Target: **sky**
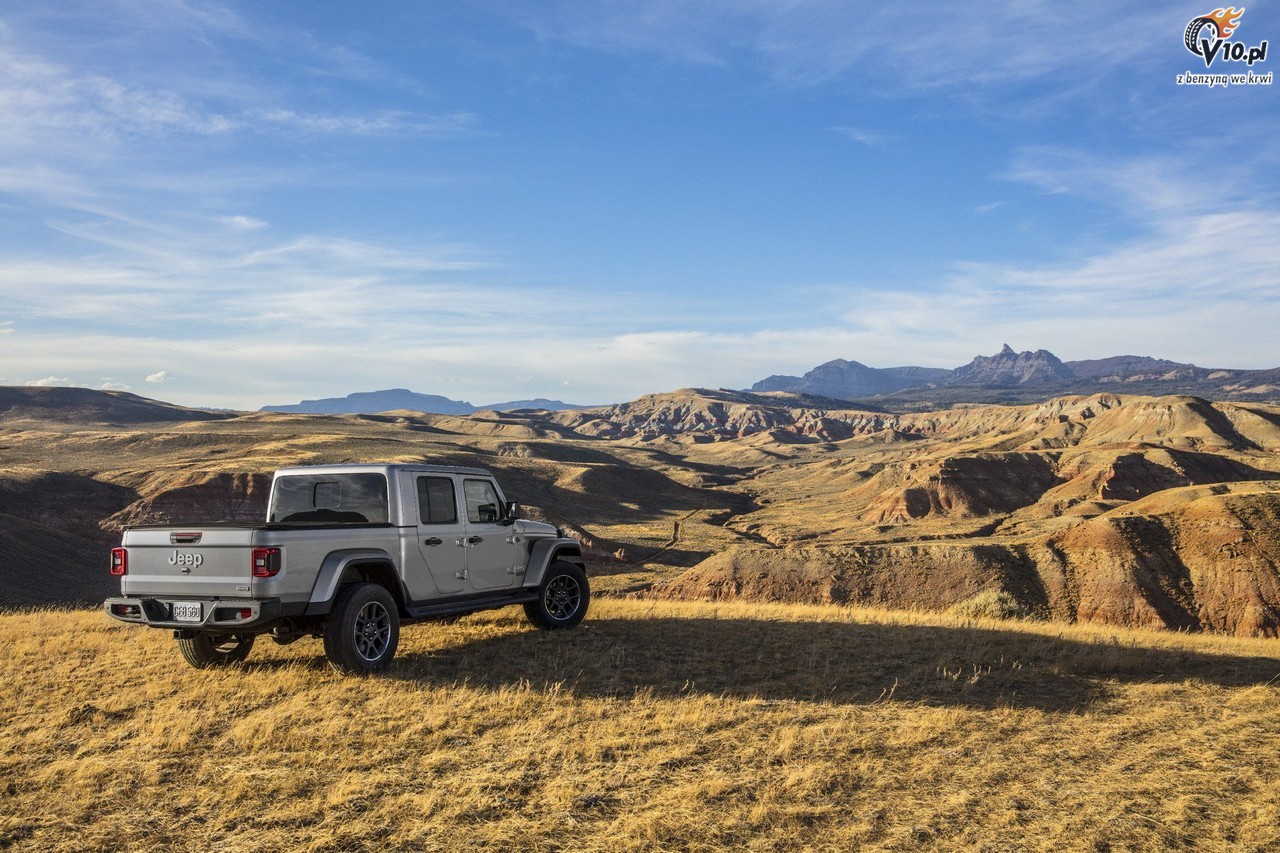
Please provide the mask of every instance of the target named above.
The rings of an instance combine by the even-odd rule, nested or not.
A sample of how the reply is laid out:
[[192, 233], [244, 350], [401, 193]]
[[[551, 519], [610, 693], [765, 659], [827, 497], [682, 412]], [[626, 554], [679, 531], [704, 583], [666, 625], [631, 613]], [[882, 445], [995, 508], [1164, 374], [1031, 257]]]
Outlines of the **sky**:
[[[181, 404], [244, 409], [399, 386], [482, 404], [541, 396], [594, 405], [692, 386], [742, 388], [770, 374], [798, 374], [836, 357], [876, 366], [954, 367], [1008, 344], [1017, 350], [1047, 348], [1066, 361], [1137, 353], [1213, 367], [1280, 367], [1280, 84], [1187, 85], [1179, 75], [1274, 73], [1280, 41], [1262, 62], [1203, 60], [1183, 44], [1188, 22], [1214, 10], [1209, 4], [1001, 0], [981, 4], [734, 0], [389, 2], [184, 2], [180, 0], [0, 1], [0, 385], [71, 385], [136, 393]], [[1248, 48], [1280, 36], [1280, 7], [1250, 2], [1228, 40]]]

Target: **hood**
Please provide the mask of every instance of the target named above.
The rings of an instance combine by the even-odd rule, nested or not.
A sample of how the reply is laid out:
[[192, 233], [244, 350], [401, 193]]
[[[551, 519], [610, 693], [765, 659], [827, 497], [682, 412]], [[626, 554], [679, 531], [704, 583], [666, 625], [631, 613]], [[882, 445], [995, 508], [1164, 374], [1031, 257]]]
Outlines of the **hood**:
[[513, 525], [514, 532], [529, 535], [548, 535], [553, 536], [557, 535], [557, 528], [552, 525], [540, 522], [523, 519], [517, 519]]

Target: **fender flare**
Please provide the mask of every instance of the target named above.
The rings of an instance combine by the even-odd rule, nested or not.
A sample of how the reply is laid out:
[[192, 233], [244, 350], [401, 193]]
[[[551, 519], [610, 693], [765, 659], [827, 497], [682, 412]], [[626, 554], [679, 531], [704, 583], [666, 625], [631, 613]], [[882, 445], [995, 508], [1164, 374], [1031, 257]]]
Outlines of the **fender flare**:
[[[328, 613], [346, 571], [351, 566], [366, 563], [379, 563], [389, 566], [398, 579], [395, 562], [387, 552], [377, 549], [350, 549], [331, 552], [322, 563], [308, 601], [306, 615], [324, 615]], [[400, 595], [395, 595], [396, 591], [392, 590], [394, 597], [402, 598], [403, 590]]]
[[586, 568], [581, 552], [581, 547], [578, 540], [567, 538], [543, 538], [535, 542], [530, 552], [523, 583], [525, 588], [537, 588], [541, 583], [547, 568], [554, 560], [561, 559], [576, 564], [585, 572]]

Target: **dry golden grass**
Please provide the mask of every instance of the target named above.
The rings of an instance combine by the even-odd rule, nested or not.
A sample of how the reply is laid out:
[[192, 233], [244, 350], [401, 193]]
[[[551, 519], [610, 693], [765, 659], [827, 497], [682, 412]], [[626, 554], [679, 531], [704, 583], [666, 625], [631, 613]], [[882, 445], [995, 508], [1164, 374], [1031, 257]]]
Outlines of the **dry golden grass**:
[[219, 671], [189, 670], [165, 632], [115, 624], [97, 612], [41, 611], [1, 615], [0, 848], [40, 850], [501, 849], [540, 850], [713, 849], [1276, 849], [1280, 834], [1280, 642], [1025, 623], [984, 623], [949, 617], [815, 607], [599, 600], [579, 631], [533, 632], [514, 609], [404, 629], [398, 662], [384, 678], [346, 678], [329, 671], [314, 640], [280, 648], [264, 641], [242, 667]]

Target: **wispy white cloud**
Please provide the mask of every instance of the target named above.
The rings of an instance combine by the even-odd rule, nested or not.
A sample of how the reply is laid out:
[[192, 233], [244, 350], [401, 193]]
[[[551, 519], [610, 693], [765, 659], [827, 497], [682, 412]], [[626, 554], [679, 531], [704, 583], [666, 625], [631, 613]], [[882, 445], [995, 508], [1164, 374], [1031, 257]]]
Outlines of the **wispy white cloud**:
[[269, 245], [244, 252], [229, 261], [235, 267], [266, 267], [283, 265], [295, 268], [306, 267], [327, 271], [335, 270], [334, 264], [348, 266], [354, 271], [360, 269], [396, 270], [410, 272], [462, 271], [480, 269], [490, 263], [474, 255], [475, 250], [463, 246], [407, 247], [375, 243], [347, 238], [305, 235], [287, 242]]
[[94, 5], [91, 9], [78, 8], [68, 12], [82, 17], [96, 10], [103, 17], [122, 22], [131, 30], [158, 32], [172, 37], [174, 33], [191, 34], [205, 38], [226, 37], [252, 41], [263, 38], [262, 28], [247, 20], [228, 5], [216, 3], [192, 3], [185, 0], [108, 0]]
[[45, 153], [72, 145], [101, 148], [130, 138], [177, 134], [193, 136], [223, 136], [240, 131], [274, 132], [283, 131], [333, 135], [413, 134], [435, 136], [454, 136], [476, 130], [478, 117], [465, 111], [429, 114], [400, 110], [382, 110], [365, 114], [321, 113], [297, 110], [286, 105], [258, 106], [259, 92], [221, 93], [220, 103], [155, 84], [127, 82], [22, 54], [0, 42], [0, 118], [7, 129], [0, 150], [36, 149]]
[[[1160, 37], [1169, 37], [1169, 15], [1145, 3], [1093, 0], [1064, 4], [1004, 0], [983, 5], [980, 11], [968, 5], [853, 4], [837, 0], [805, 0], [781, 4], [764, 0], [712, 0], [694, 3], [677, 0], [626, 0], [606, 5], [563, 1], [505, 3], [499, 8], [542, 38], [609, 52], [643, 52], [704, 64], [754, 63], [782, 82], [799, 86], [849, 76], [891, 88], [962, 88], [976, 83], [1019, 85], [1037, 77], [1068, 74], [1077, 81], [1098, 77], [1117, 67], [1132, 67], [1159, 54]], [[1116, 24], [1114, 36], [1098, 28], [1093, 22]], [[1121, 41], [1124, 50], [1100, 48]]]
[[[303, 68], [308, 75], [369, 83], [390, 84], [414, 90], [417, 84], [386, 67], [383, 63], [349, 45], [326, 40], [310, 29], [303, 29], [286, 22], [272, 23], [262, 17], [248, 18], [230, 4], [214, 2], [189, 3], [184, 0], [103, 0], [96, 2], [37, 4], [9, 11], [6, 18], [35, 29], [51, 28], [76, 52], [87, 56], [103, 46], [103, 32], [110, 33], [113, 43], [142, 50], [143, 45], [171, 79], [191, 72], [191, 46], [203, 48], [216, 57], [224, 53], [224, 45], [247, 46], [254, 51], [260, 64]], [[226, 66], [217, 79], [204, 79], [206, 88], [226, 87]], [[75, 27], [57, 26], [74, 19]], [[196, 84], [198, 74], [184, 83]]]
[[273, 32], [259, 27], [257, 33], [258, 40], [275, 45], [282, 39], [287, 39], [290, 48], [296, 55], [297, 64], [315, 77], [340, 79], [384, 87], [389, 86], [419, 95], [428, 94], [418, 80], [392, 70], [385, 64], [347, 45], [323, 40], [310, 31]]
[[[315, 169], [281, 163], [267, 170], [250, 147], [287, 140], [414, 138], [448, 140], [479, 132], [479, 118], [471, 111], [419, 109], [424, 100], [415, 83], [346, 45], [330, 43], [310, 32], [247, 19], [232, 8], [215, 3], [192, 5], [176, 0], [144, 0], [140, 2], [38, 4], [5, 12], [0, 33], [0, 190], [40, 204], [112, 216], [131, 208], [157, 210], [156, 194], [166, 195], [176, 207], [224, 200], [234, 190], [257, 192], [276, 183], [315, 183]], [[366, 108], [369, 99], [346, 92], [334, 97], [316, 97], [334, 79], [408, 93], [396, 107]], [[207, 164], [200, 172], [189, 169], [189, 156], [174, 156], [195, 144]], [[236, 210], [243, 220], [228, 216], [227, 225], [246, 225], [256, 219]], [[250, 65], [239, 60], [248, 44], [256, 61]], [[244, 150], [248, 156], [221, 160], [214, 156]], [[183, 193], [200, 192], [204, 198], [177, 198]], [[346, 181], [360, 182], [360, 175], [345, 174]]]
[[66, 147], [68, 138], [91, 141], [100, 146], [126, 136], [174, 132], [190, 134], [225, 134], [241, 126], [241, 122], [186, 98], [174, 91], [126, 84], [103, 75], [82, 72], [36, 57], [22, 54], [0, 42], [0, 117], [8, 130], [1, 145], [9, 151], [33, 146], [58, 150]]
[[127, 391], [131, 390], [130, 386], [124, 383], [118, 382], [107, 376], [98, 387], [98, 390], [113, 391]]
[[1124, 305], [1143, 314], [1160, 311], [1163, 305], [1190, 307], [1189, 303], [1236, 301], [1242, 311], [1250, 301], [1280, 302], [1280, 292], [1275, 285], [1275, 276], [1280, 267], [1280, 216], [1273, 212], [1239, 211], [1170, 220], [1159, 233], [1071, 263], [1040, 266], [1020, 266], [1004, 264], [958, 264], [954, 285], [976, 292], [994, 288], [1004, 292], [1034, 292], [1037, 299], [1052, 299], [1056, 303], [1085, 302], [1098, 312]]
[[832, 130], [855, 142], [871, 148], [875, 148], [883, 146], [891, 140], [890, 136], [880, 132], [854, 127], [833, 127]]
[[246, 116], [246, 124], [256, 128], [284, 127], [308, 133], [365, 135], [408, 134], [436, 136], [454, 136], [475, 131], [479, 118], [471, 112], [456, 111], [440, 115], [432, 115], [392, 110], [385, 110], [369, 115], [349, 115], [300, 113], [289, 109], [276, 108], [260, 111]]
[[253, 217], [242, 215], [234, 215], [228, 216], [215, 217], [217, 221], [234, 229], [245, 231], [256, 230], [267, 226], [267, 222]]
[[39, 200], [50, 205], [72, 209], [89, 209], [101, 204], [93, 191], [82, 178], [45, 163], [28, 162], [22, 166], [0, 166], [0, 192]]
[[70, 378], [64, 377], [49, 376], [41, 379], [27, 381], [24, 385], [34, 387], [69, 387], [75, 384]]
[[[22, 317], [91, 317], [102, 310], [155, 312], [159, 300], [189, 295], [191, 282], [203, 281], [210, 291], [273, 293], [268, 281], [239, 277], [223, 284], [211, 272], [282, 266], [324, 274], [336, 264], [370, 263], [380, 269], [469, 268], [476, 261], [449, 259], [447, 251], [390, 253], [357, 240], [313, 235], [265, 241], [266, 221], [245, 209], [256, 194], [277, 187], [345, 183], [365, 189], [378, 182], [344, 170], [317, 170], [282, 162], [265, 165], [249, 156], [230, 165], [203, 165], [198, 169], [170, 155], [195, 139], [224, 151], [243, 146], [246, 136], [308, 136], [310, 144], [328, 136], [450, 138], [477, 131], [478, 117], [462, 110], [433, 113], [404, 109], [316, 111], [295, 105], [312, 101], [286, 84], [262, 86], [238, 85], [236, 69], [217, 68], [226, 83], [211, 87], [183, 74], [164, 75], [146, 63], [131, 64], [127, 83], [115, 64], [51, 58], [39, 54], [42, 42], [0, 30], [0, 180], [0, 191], [37, 210], [45, 226], [82, 244], [87, 254], [76, 260], [64, 251], [42, 256], [17, 249], [1, 262], [12, 278], [0, 284], [22, 307]], [[155, 37], [164, 29], [210, 38], [258, 39], [262, 37], [236, 13], [211, 3], [196, 10], [177, 0], [152, 0], [146, 15], [122, 6], [110, 29], [126, 43], [134, 31], [124, 21]], [[377, 62], [362, 62], [356, 52], [309, 37], [301, 49], [319, 67], [340, 66], [333, 74], [372, 80], [379, 77]], [[211, 221], [238, 237], [213, 239], [206, 232]], [[97, 10], [81, 8], [65, 14], [91, 20]], [[77, 295], [79, 302], [56, 302], [58, 293]], [[412, 182], [396, 175], [397, 187]]]
[[[1160, 153], [1114, 157], [1077, 149], [1039, 145], [1025, 147], [1018, 153], [1005, 177], [1037, 187], [1049, 194], [1071, 194], [1122, 209], [1139, 219], [1160, 221], [1168, 217], [1210, 213], [1242, 205], [1256, 190], [1258, 172], [1264, 166], [1243, 146], [1232, 157], [1223, 157], [1220, 150], [1184, 150], [1176, 154]], [[1219, 139], [1219, 146], [1236, 146]]]
[[[477, 362], [494, 360], [496, 378], [525, 356], [487, 342], [519, 339], [530, 325], [559, 329], [565, 296], [526, 293], [521, 299], [476, 277], [494, 271], [492, 261], [466, 247], [423, 243], [411, 246], [308, 235], [280, 241], [265, 240], [261, 228], [217, 231], [109, 221], [95, 237], [104, 250], [81, 258], [0, 258], [0, 301], [24, 318], [23, 345], [6, 354], [25, 369], [63, 370], [57, 376], [72, 376], [96, 364], [110, 364], [116, 376], [142, 377], [154, 387], [164, 383], [167, 396], [195, 403], [240, 406], [288, 400], [286, 387], [345, 379], [354, 390], [388, 369], [404, 371], [408, 383], [429, 364], [407, 356], [427, 340], [440, 341], [437, 364], [452, 364], [458, 376], [480, 377]], [[274, 364], [273, 378], [248, 379], [237, 387], [226, 387], [228, 375], [255, 376], [261, 363]], [[181, 364], [182, 392], [172, 391], [174, 368], [156, 371], [155, 362]], [[64, 336], [57, 328], [97, 329], [103, 334]], [[131, 342], [126, 352], [117, 344], [123, 336]], [[283, 390], [254, 392], [257, 385]]]
[[641, 0], [637, 2], [613, 3], [610, 10], [590, 4], [567, 2], [519, 2], [490, 5], [499, 14], [508, 16], [544, 41], [559, 41], [610, 52], [643, 52], [672, 57], [685, 62], [720, 65], [726, 64], [725, 54], [740, 37], [736, 31], [742, 17], [735, 10], [713, 0], [702, 7], [675, 0]]

